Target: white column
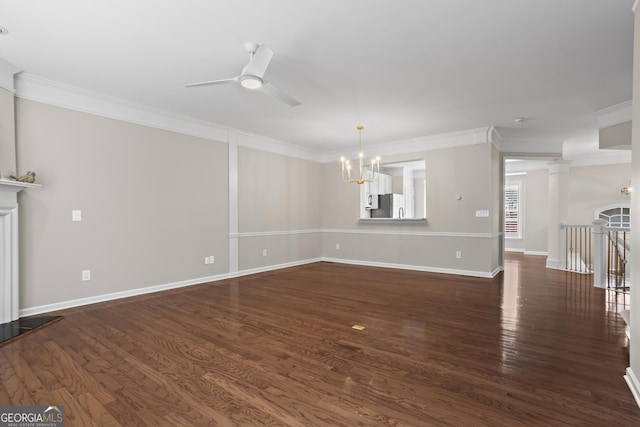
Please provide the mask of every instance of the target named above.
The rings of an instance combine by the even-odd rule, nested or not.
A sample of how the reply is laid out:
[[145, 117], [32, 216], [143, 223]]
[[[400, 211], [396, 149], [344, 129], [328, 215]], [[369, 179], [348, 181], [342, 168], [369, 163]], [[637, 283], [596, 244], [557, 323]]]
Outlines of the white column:
[[27, 187], [37, 188], [41, 185], [33, 184], [28, 184], [1, 179], [0, 184], [0, 324], [7, 323], [18, 319], [19, 315], [19, 253], [18, 201], [18, 193]]
[[18, 209], [17, 205], [10, 205], [2, 204], [0, 207], [0, 324], [7, 323], [18, 319], [19, 301], [18, 254], [18, 241], [17, 237], [18, 231]]
[[632, 179], [631, 186], [634, 190], [631, 196], [631, 253], [636, 254], [631, 257], [631, 272], [630, 331], [629, 353], [630, 365], [627, 369], [625, 379], [638, 405], [640, 406], [640, 289], [638, 285], [640, 277], [640, 228], [640, 126], [637, 126], [640, 122], [640, 23], [638, 1], [636, 1], [633, 7], [635, 23], [634, 30], [633, 75], [633, 89], [632, 120], [635, 125], [632, 128]]
[[233, 277], [237, 275], [239, 267], [239, 244], [237, 234], [239, 230], [238, 209], [238, 133], [229, 132], [228, 143], [228, 174], [229, 210], [228, 214], [229, 218], [229, 275]]
[[568, 186], [569, 170], [569, 162], [565, 161], [556, 161], [549, 164], [549, 173], [548, 177], [549, 189], [549, 211], [548, 234], [548, 253], [546, 267], [556, 269], [566, 269], [566, 247], [564, 235], [560, 226], [567, 221], [568, 213], [568, 198], [569, 190]]
[[606, 266], [607, 262], [606, 257], [607, 253], [606, 246], [607, 242], [605, 237], [606, 233], [604, 227], [608, 222], [604, 220], [599, 219], [593, 221], [593, 262], [594, 284], [595, 287], [606, 288]]

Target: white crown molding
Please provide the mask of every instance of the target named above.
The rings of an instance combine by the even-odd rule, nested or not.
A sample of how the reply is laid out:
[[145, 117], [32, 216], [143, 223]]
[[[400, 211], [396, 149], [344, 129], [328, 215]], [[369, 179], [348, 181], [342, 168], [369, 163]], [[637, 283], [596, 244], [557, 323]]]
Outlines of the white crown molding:
[[563, 141], [554, 141], [519, 138], [506, 138], [501, 135], [497, 128], [493, 127], [491, 131], [492, 135], [492, 142], [499, 152], [504, 153], [528, 153], [557, 153], [560, 157], [562, 150]]
[[550, 141], [526, 139], [509, 140], [501, 139], [496, 139], [493, 143], [500, 152], [513, 154], [522, 153], [557, 153], [561, 155], [563, 141]]
[[[331, 163], [343, 155], [356, 155], [355, 150], [345, 152], [337, 151], [322, 153], [296, 145], [214, 123], [166, 111], [54, 81], [27, 73], [18, 73], [14, 79], [12, 73], [20, 70], [13, 68], [4, 73], [11, 77], [10, 82], [15, 85], [15, 93], [17, 97], [96, 115], [225, 143], [231, 143], [258, 150], [321, 163]], [[494, 126], [483, 127], [404, 140], [393, 141], [367, 147], [371, 151], [383, 156], [421, 152], [454, 147], [488, 143], [494, 142], [496, 132]]]
[[593, 166], [613, 164], [626, 164], [631, 163], [631, 159], [632, 155], [631, 150], [599, 150], [598, 152], [568, 157], [567, 160], [571, 162], [571, 167], [584, 166]]
[[632, 119], [632, 99], [624, 102], [611, 106], [595, 112], [593, 114], [597, 121], [598, 130], [600, 129], [633, 120]]
[[21, 72], [19, 68], [1, 58], [0, 59], [0, 87], [1, 87], [15, 94], [14, 79], [15, 75]]
[[[493, 126], [477, 128], [404, 140], [393, 141], [381, 144], [371, 145], [367, 145], [367, 151], [376, 155], [384, 156], [429, 151], [446, 148], [487, 143], [492, 143]], [[334, 151], [323, 153], [319, 158], [321, 163], [326, 163], [337, 162], [341, 156], [355, 157], [358, 152], [354, 149], [343, 151]]]
[[303, 148], [299, 146], [262, 136], [238, 130], [233, 131], [237, 136], [237, 144], [249, 148], [272, 153], [301, 159], [316, 162], [318, 162], [319, 152]]
[[46, 79], [26, 73], [20, 73], [15, 80], [17, 97], [53, 105], [69, 109], [161, 129], [221, 142], [227, 142], [229, 129], [215, 124], [165, 111], [129, 101]]
[[50, 80], [26, 73], [21, 73], [15, 77], [16, 88], [15, 92], [18, 97], [74, 110], [160, 129], [225, 143], [232, 142], [239, 145], [274, 153], [313, 161], [317, 161], [318, 153], [298, 146], [205, 121], [158, 109], [126, 100], [106, 95]]
[[[15, 93], [17, 97], [110, 118], [224, 143], [232, 143], [249, 148], [310, 161], [325, 163], [335, 162], [342, 155], [356, 155], [355, 150], [345, 152], [335, 151], [322, 153], [296, 145], [213, 123], [170, 112], [61, 83], [23, 72], [0, 58], [0, 86]], [[493, 126], [483, 127], [379, 144], [367, 147], [368, 150], [382, 156], [422, 152], [446, 148], [488, 143], [494, 143], [499, 151], [516, 153], [545, 152], [558, 152], [558, 143], [543, 141], [504, 141]], [[631, 100], [599, 111], [594, 113], [601, 128], [631, 120]]]

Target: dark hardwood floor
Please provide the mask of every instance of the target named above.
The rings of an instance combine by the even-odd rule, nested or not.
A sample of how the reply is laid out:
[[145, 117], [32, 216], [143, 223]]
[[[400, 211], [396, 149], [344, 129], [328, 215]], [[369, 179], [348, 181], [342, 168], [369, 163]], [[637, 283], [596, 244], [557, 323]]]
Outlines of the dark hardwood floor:
[[[509, 254], [503, 275], [490, 279], [320, 263], [63, 311], [64, 319], [0, 347], [0, 405], [64, 405], [66, 426], [113, 425], [221, 425], [354, 426], [358, 425], [553, 426], [577, 425], [586, 426], [640, 425], [640, 411], [622, 377], [629, 362], [625, 326], [617, 312], [627, 307], [624, 298], [590, 286], [591, 276], [544, 269], [544, 258]], [[355, 323], [366, 327], [361, 332], [351, 328]]]

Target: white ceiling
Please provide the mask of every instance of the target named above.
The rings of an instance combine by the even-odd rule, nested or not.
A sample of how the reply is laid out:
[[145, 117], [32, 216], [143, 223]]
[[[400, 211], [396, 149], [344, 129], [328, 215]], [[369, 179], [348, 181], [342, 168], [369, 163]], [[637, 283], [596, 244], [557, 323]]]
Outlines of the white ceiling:
[[[543, 147], [569, 139], [593, 145], [599, 118], [593, 113], [631, 99], [632, 81], [633, 0], [319, 0], [311, 1], [289, 0], [134, 0], [34, 0], [0, 2], [0, 25], [10, 32], [0, 37], [0, 57], [29, 74], [319, 151], [332, 152], [357, 144], [356, 125], [362, 124], [364, 145], [412, 139], [430, 135], [495, 125], [497, 132], [505, 141]], [[234, 86], [183, 87], [188, 83], [236, 76], [249, 59], [242, 43], [252, 41], [269, 45], [276, 52], [265, 78], [303, 103], [294, 109], [272, 98]], [[518, 116], [527, 119], [521, 125], [513, 122]]]

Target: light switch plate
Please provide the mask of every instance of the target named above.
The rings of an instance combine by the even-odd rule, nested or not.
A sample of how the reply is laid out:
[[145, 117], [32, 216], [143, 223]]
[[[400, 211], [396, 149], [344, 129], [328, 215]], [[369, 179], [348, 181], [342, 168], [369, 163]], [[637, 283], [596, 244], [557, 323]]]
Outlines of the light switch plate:
[[476, 210], [476, 217], [489, 217], [489, 210]]
[[80, 210], [72, 210], [72, 221], [77, 222], [82, 221], [82, 211]]

